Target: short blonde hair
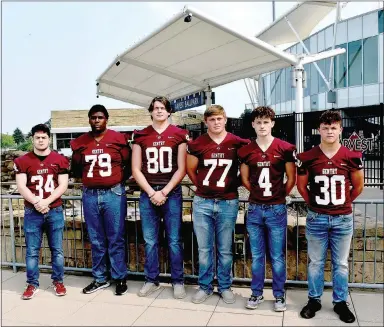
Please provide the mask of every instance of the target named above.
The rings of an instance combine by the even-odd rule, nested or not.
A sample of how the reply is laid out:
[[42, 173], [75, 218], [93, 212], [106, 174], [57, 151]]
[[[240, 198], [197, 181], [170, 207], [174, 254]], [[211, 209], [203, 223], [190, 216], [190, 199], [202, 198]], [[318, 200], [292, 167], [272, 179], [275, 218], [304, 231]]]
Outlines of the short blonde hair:
[[206, 109], [204, 113], [204, 120], [206, 121], [208, 117], [216, 115], [223, 115], [226, 119], [226, 113], [223, 107], [219, 105], [212, 105]]

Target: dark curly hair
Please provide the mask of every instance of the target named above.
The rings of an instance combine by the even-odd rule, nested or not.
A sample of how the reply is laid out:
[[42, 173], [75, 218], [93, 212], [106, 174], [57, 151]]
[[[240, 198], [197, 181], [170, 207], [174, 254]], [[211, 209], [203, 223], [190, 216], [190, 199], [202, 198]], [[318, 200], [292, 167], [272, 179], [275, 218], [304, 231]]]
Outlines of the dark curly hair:
[[275, 113], [273, 109], [267, 106], [259, 106], [252, 111], [251, 115], [251, 119], [252, 123], [256, 118], [270, 118], [272, 122], [273, 121], [275, 120]]
[[320, 117], [319, 120], [319, 127], [321, 124], [330, 125], [334, 123], [339, 123], [341, 127], [342, 125], [342, 118], [340, 112], [336, 110], [328, 110], [324, 112], [323, 112]]

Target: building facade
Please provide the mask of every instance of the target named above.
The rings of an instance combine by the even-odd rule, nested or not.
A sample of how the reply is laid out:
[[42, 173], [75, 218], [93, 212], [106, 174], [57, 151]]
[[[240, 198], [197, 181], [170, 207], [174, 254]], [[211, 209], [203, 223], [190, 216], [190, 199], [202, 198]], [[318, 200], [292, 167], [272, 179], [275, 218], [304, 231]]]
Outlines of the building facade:
[[[383, 45], [384, 17], [383, 10], [380, 9], [338, 22], [336, 37], [336, 47], [346, 48], [346, 53], [335, 57], [333, 71], [333, 88], [336, 92], [336, 103], [328, 103], [327, 98], [328, 88], [313, 63], [305, 65], [307, 87], [304, 90], [304, 111], [308, 112], [336, 108], [341, 109], [346, 108], [378, 105], [383, 103]], [[287, 68], [262, 75], [259, 84], [260, 100], [263, 104], [272, 106], [278, 115], [295, 112], [295, 90], [292, 86], [292, 68]], [[303, 41], [310, 53], [318, 53], [331, 49], [333, 44], [334, 25], [330, 25], [309, 37]], [[331, 59], [325, 59], [316, 62], [328, 81], [330, 71]], [[291, 53], [300, 54], [304, 52], [302, 45], [298, 43], [285, 50]]]

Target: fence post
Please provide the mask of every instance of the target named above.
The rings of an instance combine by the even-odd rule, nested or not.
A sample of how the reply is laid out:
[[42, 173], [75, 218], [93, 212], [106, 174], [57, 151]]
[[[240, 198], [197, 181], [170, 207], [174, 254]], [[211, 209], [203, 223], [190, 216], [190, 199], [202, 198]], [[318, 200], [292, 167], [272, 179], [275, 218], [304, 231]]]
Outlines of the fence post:
[[13, 199], [9, 198], [9, 205], [10, 223], [10, 230], [11, 238], [12, 258], [12, 262], [13, 272], [15, 273], [17, 272], [16, 261], [16, 253], [15, 242], [14, 223], [13, 208], [12, 204], [12, 200]]

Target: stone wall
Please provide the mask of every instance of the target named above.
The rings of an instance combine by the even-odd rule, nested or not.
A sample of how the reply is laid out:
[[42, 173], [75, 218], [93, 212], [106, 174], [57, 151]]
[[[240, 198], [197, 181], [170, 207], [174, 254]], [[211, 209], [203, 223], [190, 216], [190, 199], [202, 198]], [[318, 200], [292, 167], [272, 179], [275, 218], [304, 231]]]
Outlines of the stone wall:
[[[146, 126], [152, 123], [148, 110], [145, 108], [134, 109], [129, 108], [125, 109], [108, 109], [109, 115], [108, 126]], [[88, 116], [88, 110], [66, 110], [64, 111], [51, 111], [51, 122], [52, 128], [79, 127], [89, 127]], [[200, 123], [203, 119], [203, 114], [199, 112], [192, 110], [192, 111], [172, 113], [172, 124], [176, 125], [193, 124]]]

